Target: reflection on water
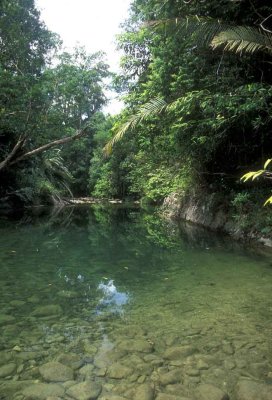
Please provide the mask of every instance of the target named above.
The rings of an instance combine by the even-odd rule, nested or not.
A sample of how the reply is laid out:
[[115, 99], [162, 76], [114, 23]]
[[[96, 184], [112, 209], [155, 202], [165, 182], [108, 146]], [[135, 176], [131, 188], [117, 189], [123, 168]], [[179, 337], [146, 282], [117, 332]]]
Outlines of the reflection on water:
[[82, 398], [82, 387], [76, 384], [85, 382], [88, 393], [92, 390], [92, 399], [109, 400], [114, 395], [117, 400], [166, 400], [223, 398], [225, 392], [234, 400], [249, 398], [258, 399], [258, 393], [262, 393], [262, 400], [271, 400], [272, 354], [271, 330], [272, 326], [272, 279], [271, 256], [247, 249], [228, 239], [191, 226], [180, 226], [162, 221], [153, 214], [134, 209], [116, 207], [106, 208], [65, 209], [51, 217], [29, 216], [23, 220], [3, 220], [0, 224], [0, 291], [0, 399], [10, 400], [46, 399], [51, 397], [65, 400]]
[[123, 306], [127, 304], [129, 300], [129, 295], [124, 292], [118, 292], [113, 280], [111, 280], [107, 283], [102, 283], [104, 282], [99, 283], [98, 288], [102, 293], [102, 297], [99, 301], [96, 311], [99, 314], [105, 309], [109, 312], [118, 314], [123, 316], [124, 310]]

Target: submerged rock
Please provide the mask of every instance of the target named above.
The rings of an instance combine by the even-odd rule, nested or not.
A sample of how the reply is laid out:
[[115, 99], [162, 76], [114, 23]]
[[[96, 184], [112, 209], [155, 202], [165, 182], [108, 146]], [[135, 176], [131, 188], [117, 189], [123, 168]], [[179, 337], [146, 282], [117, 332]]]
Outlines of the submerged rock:
[[156, 400], [192, 400], [186, 397], [178, 396], [170, 394], [163, 393], [159, 393], [156, 398]]
[[61, 386], [57, 384], [36, 383], [30, 386], [29, 386], [22, 391], [22, 393], [25, 397], [25, 400], [47, 400], [48, 396], [60, 397], [64, 395], [65, 390]]
[[154, 389], [151, 385], [147, 384], [142, 384], [137, 388], [135, 393], [134, 400], [153, 400], [154, 396]]
[[200, 384], [197, 388], [195, 392], [197, 400], [229, 400], [229, 396], [227, 394], [217, 387], [211, 384]]
[[0, 314], [0, 326], [2, 326], [6, 325], [15, 321], [15, 317], [14, 317], [10, 315], [4, 314]]
[[53, 362], [49, 362], [43, 365], [39, 368], [39, 371], [41, 375], [46, 381], [53, 382], [63, 382], [71, 380], [73, 380], [73, 370], [69, 367], [58, 362], [54, 361]]
[[133, 373], [133, 369], [129, 367], [123, 365], [119, 363], [114, 363], [109, 367], [108, 372], [107, 374], [109, 378], [118, 379], [122, 379], [127, 377]]
[[181, 372], [181, 371], [176, 369], [160, 375], [160, 383], [164, 386], [170, 384], [180, 383], [182, 377]]
[[188, 345], [183, 345], [185, 346], [181, 346], [171, 347], [166, 350], [164, 354], [164, 358], [171, 360], [178, 360], [183, 359], [197, 352], [197, 350], [195, 347]]
[[238, 382], [235, 389], [236, 395], [237, 400], [272, 400], [272, 385], [270, 385], [256, 381], [252, 381], [247, 379], [242, 379], [238, 381]]
[[0, 351], [0, 365], [1, 365], [5, 364], [11, 360], [12, 360], [12, 355], [11, 353], [4, 350], [2, 351]]
[[3, 395], [3, 399], [8, 398], [14, 395], [14, 393], [16, 393], [20, 392], [31, 385], [35, 383], [34, 380], [26, 380], [16, 381], [10, 380], [12, 381], [6, 381], [0, 384], [0, 397], [1, 399]]
[[71, 298], [71, 299], [79, 297], [78, 293], [74, 291], [64, 290], [62, 290], [57, 293], [57, 294], [59, 297], [66, 298]]
[[18, 307], [22, 306], [26, 304], [26, 302], [21, 300], [11, 300], [9, 304], [14, 307]]
[[96, 400], [101, 392], [102, 388], [100, 384], [93, 382], [85, 382], [74, 385], [67, 390], [67, 395], [77, 400]]
[[62, 312], [62, 308], [59, 306], [61, 305], [48, 305], [44, 306], [40, 306], [35, 309], [32, 313], [31, 315], [37, 317], [46, 317], [60, 315]]
[[14, 372], [16, 368], [16, 364], [14, 363], [11, 363], [4, 365], [0, 367], [0, 378], [4, 378], [10, 375]]
[[154, 345], [150, 342], [146, 340], [142, 339], [139, 339], [135, 340], [126, 340], [122, 341], [119, 345], [119, 349], [125, 351], [132, 352], [136, 352], [151, 353], [154, 349]]
[[83, 366], [84, 364], [84, 362], [81, 357], [74, 353], [63, 353], [58, 356], [56, 360], [62, 364], [68, 366], [73, 369], [77, 369]]

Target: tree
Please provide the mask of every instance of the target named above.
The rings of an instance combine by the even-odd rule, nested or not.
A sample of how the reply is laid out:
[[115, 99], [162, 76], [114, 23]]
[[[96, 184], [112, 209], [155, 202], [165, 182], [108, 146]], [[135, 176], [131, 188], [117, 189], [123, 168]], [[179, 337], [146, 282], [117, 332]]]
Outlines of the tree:
[[[125, 133], [129, 133], [121, 144], [130, 152], [125, 154], [120, 166], [127, 162], [131, 166], [126, 178], [130, 183], [131, 190], [137, 187], [141, 196], [153, 193], [156, 186], [160, 199], [164, 196], [169, 186], [182, 190], [192, 184], [192, 178], [194, 186], [223, 187], [230, 191], [241, 172], [249, 165], [258, 161], [271, 147], [270, 133], [271, 125], [270, 115], [271, 95], [270, 79], [272, 66], [263, 62], [263, 57], [245, 57], [241, 59], [227, 53], [210, 52], [203, 40], [196, 42], [196, 37], [210, 31], [209, 42], [221, 31], [235, 25], [250, 24], [256, 21], [260, 23], [271, 10], [268, 3], [264, 5], [256, 1], [244, 3], [224, 1], [224, 5], [214, 1], [200, 2], [167, 1], [162, 3], [155, 0], [144, 2], [135, 0], [132, 5], [132, 23], [144, 26], [141, 36], [145, 35], [148, 44], [149, 62], [141, 73], [136, 82], [132, 82], [125, 99], [127, 107], [116, 124], [112, 140], [107, 147], [108, 151]], [[137, 51], [133, 52], [133, 41], [130, 36], [129, 56], [136, 58], [135, 63], [129, 62], [126, 66], [124, 77], [130, 78], [129, 67], [133, 73], [133, 65], [137, 65]], [[202, 18], [192, 17], [196, 14], [202, 15]], [[195, 25], [191, 28], [189, 22]], [[129, 134], [133, 129], [133, 135]]]
[[[65, 168], [70, 168], [75, 170], [86, 154], [90, 154], [90, 140], [86, 137], [94, 131], [92, 119], [97, 111], [101, 109], [106, 100], [103, 91], [104, 86], [103, 79], [108, 74], [107, 70], [108, 66], [103, 62], [103, 55], [99, 53], [90, 56], [81, 48], [75, 49], [74, 54], [62, 53], [51, 67], [49, 62], [60, 44], [60, 40], [41, 23], [39, 13], [35, 8], [33, 0], [14, 1], [4, 0], [0, 6], [0, 32], [1, 36], [0, 45], [2, 51], [0, 57], [0, 169], [1, 177], [0, 192], [4, 198], [13, 194], [35, 192], [35, 186], [38, 179], [32, 178], [35, 174], [49, 178], [53, 175], [38, 172], [45, 164], [40, 161], [52, 158], [52, 154], [44, 157], [44, 153], [54, 148], [60, 149], [69, 142], [76, 151], [70, 150], [59, 155], [58, 160], [65, 164]], [[81, 145], [81, 156], [75, 144], [77, 139], [81, 139], [88, 148]], [[88, 161], [85, 170], [88, 171]]]

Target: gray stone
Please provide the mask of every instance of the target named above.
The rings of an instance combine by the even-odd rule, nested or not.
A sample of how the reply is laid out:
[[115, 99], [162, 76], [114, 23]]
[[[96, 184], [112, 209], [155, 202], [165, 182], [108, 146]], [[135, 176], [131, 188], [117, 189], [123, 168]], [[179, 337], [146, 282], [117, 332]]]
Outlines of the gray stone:
[[154, 349], [154, 345], [148, 341], [143, 339], [137, 339], [135, 340], [126, 340], [122, 341], [119, 345], [119, 349], [125, 351], [132, 352], [136, 352], [151, 353]]
[[197, 388], [195, 392], [196, 398], [198, 400], [229, 400], [229, 396], [224, 392], [220, 389], [213, 385], [209, 384], [200, 384]]
[[58, 356], [56, 360], [62, 364], [68, 366], [73, 369], [77, 369], [83, 366], [84, 364], [84, 362], [80, 356], [74, 353], [63, 353]]
[[11, 316], [12, 315], [0, 314], [0, 326], [2, 326], [6, 325], [15, 321], [15, 317]]
[[39, 371], [44, 380], [51, 382], [63, 382], [71, 380], [73, 380], [73, 370], [69, 367], [58, 362], [54, 361], [53, 362], [49, 362], [43, 365], [39, 368]]
[[237, 400], [272, 400], [272, 386], [270, 385], [255, 381], [253, 381], [245, 379], [241, 379], [237, 384], [235, 389], [236, 395]]
[[181, 371], [176, 369], [171, 371], [170, 371], [166, 373], [160, 375], [160, 383], [164, 386], [169, 384], [173, 384], [177, 383], [181, 381]]
[[134, 398], [134, 400], [153, 400], [154, 396], [154, 389], [151, 385], [147, 384], [143, 384], [139, 386], [138, 386], [135, 393]]
[[83, 382], [75, 385], [71, 387], [66, 391], [67, 395], [77, 400], [96, 400], [101, 392], [102, 388], [100, 384], [93, 382]]
[[50, 396], [60, 397], [64, 395], [64, 388], [57, 384], [36, 383], [26, 388], [21, 393], [25, 396], [25, 400], [45, 400]]
[[107, 374], [109, 378], [118, 379], [122, 379], [127, 377], [133, 373], [133, 369], [129, 367], [123, 365], [119, 363], [115, 363], [110, 366], [110, 367]]
[[0, 378], [4, 378], [10, 375], [14, 372], [16, 368], [16, 364], [14, 363], [11, 363], [4, 365], [0, 367]]
[[37, 317], [48, 317], [60, 315], [62, 312], [62, 308], [59, 306], [61, 305], [48, 305], [44, 306], [40, 306], [35, 309], [32, 313], [31, 315]]
[[190, 345], [183, 345], [185, 346], [181, 346], [171, 347], [166, 350], [164, 354], [164, 358], [171, 360], [178, 360], [183, 359], [197, 352], [197, 349], [194, 347]]

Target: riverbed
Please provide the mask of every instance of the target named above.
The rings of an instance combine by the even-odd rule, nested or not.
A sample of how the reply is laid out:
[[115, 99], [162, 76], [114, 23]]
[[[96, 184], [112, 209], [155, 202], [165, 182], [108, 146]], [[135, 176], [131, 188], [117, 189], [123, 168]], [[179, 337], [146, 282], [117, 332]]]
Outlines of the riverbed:
[[36, 215], [30, 214], [11, 219], [0, 218], [0, 272], [1, 276], [0, 353], [0, 400], [52, 399], [149, 400], [245, 400], [272, 400], [272, 259], [270, 255], [222, 236], [188, 225], [178, 225], [162, 220], [153, 210], [145, 211], [134, 207], [93, 205], [81, 207], [67, 207], [59, 213]]

